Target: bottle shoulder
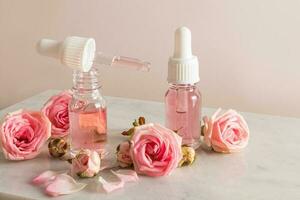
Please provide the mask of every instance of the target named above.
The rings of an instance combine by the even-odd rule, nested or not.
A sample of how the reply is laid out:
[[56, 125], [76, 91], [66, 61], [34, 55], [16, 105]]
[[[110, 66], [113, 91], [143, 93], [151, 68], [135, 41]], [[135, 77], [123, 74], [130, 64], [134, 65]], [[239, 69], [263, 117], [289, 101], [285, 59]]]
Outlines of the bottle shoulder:
[[198, 94], [202, 95], [201, 94], [201, 93], [198, 87], [196, 86], [198, 85], [181, 85], [171, 84], [166, 92], [167, 93], [171, 93], [186, 92]]
[[106, 105], [106, 103], [105, 99], [102, 95], [100, 91], [101, 90], [92, 90], [94, 91], [86, 92], [79, 92], [74, 91], [72, 97], [71, 104], [77, 104], [77, 102], [85, 102], [85, 104], [94, 104], [101, 105], [102, 107]]
[[177, 96], [175, 97], [181, 96], [185, 96], [195, 98], [201, 98], [201, 93], [198, 87], [194, 85], [190, 87], [183, 87], [179, 86], [179, 87], [174, 86], [170, 86], [166, 92], [165, 95], [166, 98], [171, 97], [171, 98]]

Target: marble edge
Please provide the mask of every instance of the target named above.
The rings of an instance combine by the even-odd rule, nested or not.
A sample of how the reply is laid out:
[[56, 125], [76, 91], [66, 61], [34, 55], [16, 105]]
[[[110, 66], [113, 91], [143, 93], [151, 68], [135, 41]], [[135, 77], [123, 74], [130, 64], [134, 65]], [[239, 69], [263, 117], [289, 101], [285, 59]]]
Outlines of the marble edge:
[[11, 200], [34, 200], [34, 199], [26, 197], [23, 197], [18, 195], [5, 193], [6, 192], [0, 192], [0, 199]]

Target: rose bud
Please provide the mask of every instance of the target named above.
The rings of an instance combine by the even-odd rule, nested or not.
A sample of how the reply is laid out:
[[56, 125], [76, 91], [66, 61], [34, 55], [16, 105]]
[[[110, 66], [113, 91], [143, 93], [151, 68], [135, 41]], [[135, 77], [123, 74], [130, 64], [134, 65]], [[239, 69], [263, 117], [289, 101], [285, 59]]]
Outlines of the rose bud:
[[122, 143], [117, 147], [117, 160], [120, 166], [123, 167], [128, 167], [132, 166], [133, 163], [130, 155], [130, 141], [126, 141]]
[[64, 156], [69, 150], [69, 146], [67, 142], [64, 139], [60, 138], [53, 138], [52, 140], [51, 138], [48, 144], [48, 147], [49, 153], [52, 157], [56, 158], [60, 158]]
[[72, 161], [72, 163], [71, 170], [72, 174], [76, 174], [80, 177], [92, 177], [96, 175], [100, 170], [100, 166], [101, 162], [99, 154], [95, 151], [87, 150], [89, 149], [84, 149], [79, 152]]
[[179, 163], [179, 167], [181, 167], [185, 165], [190, 165], [194, 162], [195, 158], [195, 151], [192, 147], [186, 146], [182, 146], [182, 151], [183, 157]]
[[145, 118], [143, 117], [139, 117], [138, 119], [138, 123], [139, 125], [143, 125], [147, 122], [145, 122]]

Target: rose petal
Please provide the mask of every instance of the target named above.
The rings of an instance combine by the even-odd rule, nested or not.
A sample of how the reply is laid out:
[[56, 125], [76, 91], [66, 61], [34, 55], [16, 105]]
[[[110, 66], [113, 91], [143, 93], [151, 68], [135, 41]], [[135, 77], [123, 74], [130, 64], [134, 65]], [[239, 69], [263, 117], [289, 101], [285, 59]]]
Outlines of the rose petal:
[[213, 149], [217, 152], [225, 153], [229, 153], [229, 149], [224, 140], [222, 136], [222, 132], [218, 123], [216, 122], [213, 127], [213, 134], [211, 140]]
[[216, 112], [215, 110], [215, 113], [211, 116], [213, 117], [211, 117], [213, 121], [218, 120], [216, 119], [220, 117], [218, 117], [220, 113], [222, 110], [221, 108], [218, 108]]
[[54, 171], [48, 170], [35, 177], [32, 181], [32, 183], [36, 185], [40, 185], [48, 182], [49, 181], [54, 180], [56, 175], [60, 174], [59, 173]]
[[106, 181], [103, 177], [99, 176], [98, 180], [102, 185], [103, 189], [108, 193], [109, 193], [113, 191], [124, 187], [124, 182], [122, 180], [117, 182], [110, 182]]
[[120, 169], [120, 170], [115, 171], [111, 170], [112, 173], [118, 177], [121, 181], [126, 182], [137, 182], [139, 178], [138, 179], [137, 173], [133, 170]]
[[102, 161], [101, 159], [101, 164], [100, 171], [107, 169], [112, 169], [110, 168], [118, 167], [118, 163], [116, 162], [112, 162], [111, 160], [107, 159], [103, 159]]
[[92, 151], [90, 155], [90, 159], [88, 161], [88, 169], [94, 173], [98, 173], [100, 169], [101, 164], [101, 160], [99, 155], [96, 151]]
[[203, 131], [204, 137], [204, 143], [205, 143], [207, 147], [211, 147], [211, 143], [212, 127], [212, 121], [209, 117], [205, 116], [203, 117], [204, 127]]
[[51, 196], [56, 196], [69, 194], [77, 192], [83, 189], [87, 184], [83, 183], [78, 183], [70, 176], [66, 174], [61, 174], [57, 176], [56, 177], [53, 182], [48, 185], [45, 190], [46, 194], [50, 195]]

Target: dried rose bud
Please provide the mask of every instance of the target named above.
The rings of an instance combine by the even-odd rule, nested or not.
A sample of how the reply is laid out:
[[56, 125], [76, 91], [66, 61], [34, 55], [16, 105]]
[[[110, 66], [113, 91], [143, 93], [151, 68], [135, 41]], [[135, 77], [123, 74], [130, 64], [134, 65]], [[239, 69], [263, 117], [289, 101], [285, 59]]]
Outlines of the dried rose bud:
[[134, 128], [135, 127], [131, 128], [127, 131], [123, 131], [122, 134], [123, 135], [127, 136], [131, 136], [134, 132]]
[[145, 123], [145, 118], [143, 117], [139, 117], [138, 121], [139, 125], [144, 125]]
[[201, 128], [201, 133], [200, 131], [201, 136], [204, 136], [204, 132], [206, 131], [207, 127], [206, 125], [202, 125]]
[[67, 142], [64, 139], [60, 138], [53, 138], [52, 140], [51, 138], [48, 144], [48, 149], [51, 156], [55, 158], [60, 158], [64, 156], [69, 150], [69, 146]]
[[176, 130], [173, 130], [174, 132], [178, 134], [178, 132], [184, 127], [181, 127]]
[[128, 131], [123, 131], [121, 134], [125, 136], [128, 136]]
[[132, 124], [133, 126], [133, 127], [126, 131], [123, 131], [121, 134], [125, 136], [132, 136], [135, 130], [135, 127], [137, 127], [145, 124], [145, 118], [141, 116], [139, 118], [134, 120]]
[[145, 123], [145, 118], [141, 116], [140, 116], [137, 121], [136, 118], [133, 123], [132, 123], [134, 127], [141, 126], [139, 125], [144, 125]]
[[132, 124], [135, 128], [136, 127], [139, 126], [138, 121], [137, 122], [136, 118]]
[[182, 146], [182, 154], [183, 156], [180, 162], [179, 163], [179, 167], [190, 165], [194, 162], [195, 158], [195, 151], [192, 147], [186, 146]]

